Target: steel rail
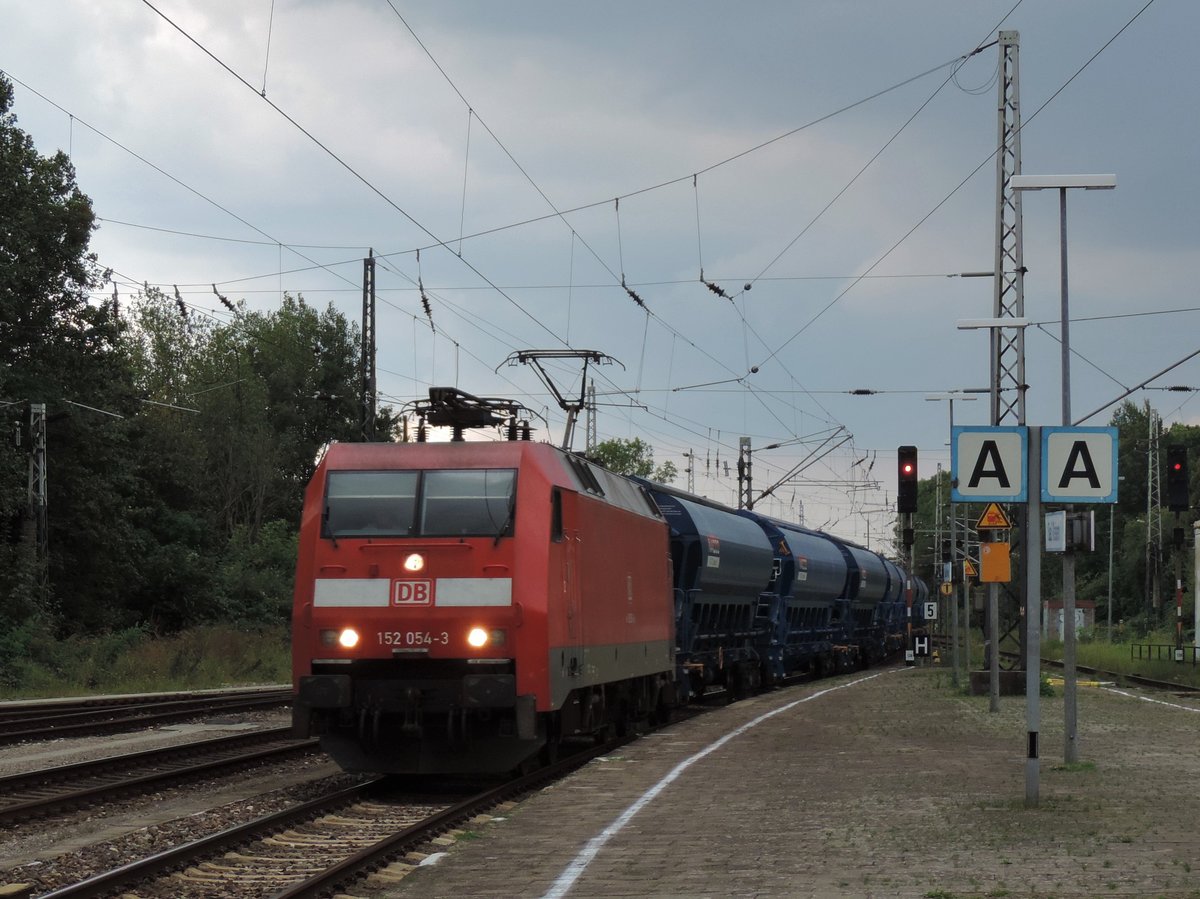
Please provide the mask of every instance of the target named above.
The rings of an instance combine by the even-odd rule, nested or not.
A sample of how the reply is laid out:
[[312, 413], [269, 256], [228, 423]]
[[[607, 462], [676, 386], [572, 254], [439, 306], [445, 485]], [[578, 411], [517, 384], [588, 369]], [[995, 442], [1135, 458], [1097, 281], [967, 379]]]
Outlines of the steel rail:
[[118, 780], [11, 803], [0, 806], [0, 826], [7, 826], [74, 807], [86, 806], [121, 796], [143, 792], [167, 784], [180, 782], [223, 769], [254, 764], [265, 760], [318, 751], [319, 740], [291, 740], [288, 727], [118, 756], [0, 778], [0, 796], [10, 796], [16, 792], [33, 788], [56, 789], [71, 778], [92, 777], [120, 767], [172, 764], [183, 762], [186, 755], [207, 752], [227, 752], [241, 744], [262, 742], [266, 740], [286, 740], [283, 744], [242, 751], [144, 774], [124, 777]]

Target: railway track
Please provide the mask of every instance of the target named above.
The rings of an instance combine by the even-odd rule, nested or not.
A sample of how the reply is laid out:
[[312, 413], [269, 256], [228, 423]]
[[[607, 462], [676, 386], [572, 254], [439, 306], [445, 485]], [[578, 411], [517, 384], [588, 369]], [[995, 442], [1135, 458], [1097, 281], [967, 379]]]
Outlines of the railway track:
[[[1098, 679], [1116, 681], [1175, 693], [1191, 695], [1200, 693], [1200, 687], [1168, 681], [1163, 681], [1128, 673], [1114, 672], [1088, 666], [1076, 664], [1075, 671]], [[1008, 651], [1000, 651], [1000, 657], [1016, 664], [1023, 662], [1023, 657], [1020, 653]], [[1063, 660], [1043, 657], [1040, 661], [1043, 666], [1059, 669], [1065, 668]]]
[[625, 738], [578, 753], [553, 765], [456, 801], [407, 791], [388, 778], [373, 779], [161, 852], [41, 895], [58, 899], [104, 896], [134, 886], [140, 897], [271, 895], [277, 899], [321, 896], [361, 877], [504, 802], [518, 797], [628, 742]]
[[75, 736], [101, 734], [158, 724], [171, 723], [208, 715], [276, 708], [292, 703], [291, 689], [258, 689], [202, 694], [169, 694], [131, 698], [110, 697], [94, 700], [74, 700], [62, 702], [7, 704], [0, 706], [0, 744]]
[[117, 798], [138, 795], [216, 773], [318, 751], [318, 740], [297, 740], [290, 736], [290, 728], [275, 728], [45, 769], [0, 778], [0, 828], [68, 810], [91, 806]]

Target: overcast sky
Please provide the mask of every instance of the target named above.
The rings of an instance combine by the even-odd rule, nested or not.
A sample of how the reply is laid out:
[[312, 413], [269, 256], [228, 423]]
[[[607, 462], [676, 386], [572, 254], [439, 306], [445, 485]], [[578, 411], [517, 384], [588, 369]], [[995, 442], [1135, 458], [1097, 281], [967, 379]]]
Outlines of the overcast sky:
[[[956, 277], [994, 268], [998, 47], [951, 65], [1004, 30], [1018, 30], [1024, 173], [1116, 173], [1116, 191], [1070, 193], [1068, 204], [1073, 410], [1077, 418], [1200, 348], [1199, 84], [1194, 63], [1200, 6], [1192, 0], [960, 0], [753, 2], [468, 2], [376, 0], [0, 0], [0, 68], [16, 81], [15, 113], [42, 153], [68, 151], [101, 222], [92, 245], [127, 300], [146, 282], [181, 294], [199, 313], [227, 317], [212, 291], [270, 310], [285, 291], [360, 319], [363, 255], [377, 254], [379, 385], [383, 401], [399, 407], [437, 385], [521, 400], [550, 420], [539, 436], [560, 443], [564, 419], [530, 367], [502, 365], [518, 349], [598, 350], [618, 361], [599, 370], [599, 439], [640, 437], [683, 470], [694, 452], [696, 491], [733, 504], [738, 437], [789, 445], [755, 454], [755, 488], [767, 487], [832, 434], [850, 439], [777, 491], [767, 511], [879, 547], [894, 520], [896, 445], [918, 445], [923, 477], [948, 460], [948, 405], [926, 395], [989, 385], [987, 333], [956, 330], [957, 320], [992, 316], [992, 281]], [[1039, 192], [1024, 199], [1027, 338], [1028, 424], [1061, 423], [1058, 195]], [[1195, 393], [1144, 392], [1168, 422], [1200, 420]], [[1200, 356], [1153, 383], [1200, 387]], [[987, 424], [988, 401], [954, 403], [956, 424]], [[556, 368], [567, 390], [579, 389], [570, 369]], [[1107, 424], [1111, 409], [1086, 422]]]

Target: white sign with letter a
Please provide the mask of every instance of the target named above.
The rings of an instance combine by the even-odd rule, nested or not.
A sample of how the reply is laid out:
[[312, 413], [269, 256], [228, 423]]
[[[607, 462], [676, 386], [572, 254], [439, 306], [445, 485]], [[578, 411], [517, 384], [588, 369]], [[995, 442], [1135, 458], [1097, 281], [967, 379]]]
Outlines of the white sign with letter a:
[[952, 430], [951, 453], [952, 502], [1023, 502], [1027, 501], [1028, 465], [1027, 443], [1028, 429], [1024, 427], [957, 426]]

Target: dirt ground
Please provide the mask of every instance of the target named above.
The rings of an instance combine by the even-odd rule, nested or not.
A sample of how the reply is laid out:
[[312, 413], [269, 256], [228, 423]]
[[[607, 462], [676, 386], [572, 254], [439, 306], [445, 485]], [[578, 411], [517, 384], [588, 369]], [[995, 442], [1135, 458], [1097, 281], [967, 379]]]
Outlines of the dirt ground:
[[[1038, 804], [1027, 805], [1025, 697], [1003, 697], [999, 713], [990, 713], [988, 699], [956, 691], [944, 669], [895, 671], [787, 710], [731, 740], [680, 775], [597, 852], [566, 894], [572, 897], [730, 895], [796, 897], [1039, 897], [1200, 897], [1200, 700], [1106, 686], [1079, 687], [1079, 764], [1063, 765], [1063, 694], [1041, 700], [1041, 757]], [[578, 850], [684, 759], [748, 721], [809, 693], [856, 678], [847, 675], [750, 699], [634, 743], [618, 758], [592, 764], [457, 843], [436, 866], [418, 869], [381, 893], [390, 896], [543, 896], [572, 863]]]

